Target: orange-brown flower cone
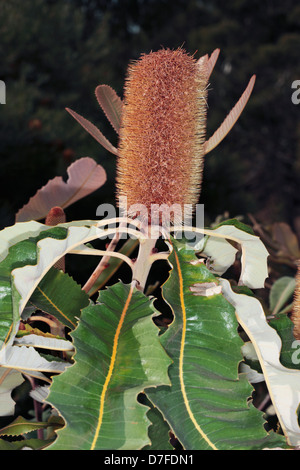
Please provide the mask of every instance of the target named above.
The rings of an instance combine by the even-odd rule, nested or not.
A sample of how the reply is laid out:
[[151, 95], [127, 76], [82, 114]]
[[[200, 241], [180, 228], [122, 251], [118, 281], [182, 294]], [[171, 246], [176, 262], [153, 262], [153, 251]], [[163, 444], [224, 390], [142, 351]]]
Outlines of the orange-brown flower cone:
[[65, 223], [66, 221], [66, 216], [64, 211], [61, 207], [57, 206], [54, 206], [49, 212], [47, 216], [45, 221], [45, 225], [53, 226], [57, 225], [61, 223]]
[[182, 49], [175, 50], [163, 49], [143, 56], [130, 66], [124, 92], [124, 104], [120, 134], [118, 163], [117, 168], [117, 197], [125, 196], [127, 200], [128, 216], [134, 216], [136, 211], [130, 211], [130, 205], [139, 204], [146, 206], [149, 216], [151, 215], [151, 205], [155, 204], [168, 206], [179, 205], [182, 209], [173, 213], [171, 222], [181, 223], [184, 205], [193, 205], [198, 202], [201, 185], [205, 135], [207, 74], [205, 64], [200, 64]]
[[293, 329], [294, 337], [298, 340], [300, 340], [300, 261], [299, 259], [297, 264], [298, 266], [296, 278], [296, 286], [294, 296], [293, 308], [291, 318], [294, 324], [294, 331]]

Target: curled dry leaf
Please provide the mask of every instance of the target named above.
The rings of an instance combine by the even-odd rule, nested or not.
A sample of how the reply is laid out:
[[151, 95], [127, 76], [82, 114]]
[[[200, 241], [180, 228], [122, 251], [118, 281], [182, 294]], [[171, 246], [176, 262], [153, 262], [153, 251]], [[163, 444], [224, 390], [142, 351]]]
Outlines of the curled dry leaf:
[[19, 210], [16, 216], [16, 222], [24, 222], [30, 220], [39, 220], [45, 218], [54, 206], [58, 206], [64, 209], [80, 199], [90, 194], [102, 186], [106, 180], [106, 173], [102, 166], [97, 164], [92, 158], [85, 157], [77, 160], [69, 166], [67, 171], [68, 175], [68, 179], [65, 183], [61, 177], [56, 177], [50, 181], [35, 194], [24, 207]]

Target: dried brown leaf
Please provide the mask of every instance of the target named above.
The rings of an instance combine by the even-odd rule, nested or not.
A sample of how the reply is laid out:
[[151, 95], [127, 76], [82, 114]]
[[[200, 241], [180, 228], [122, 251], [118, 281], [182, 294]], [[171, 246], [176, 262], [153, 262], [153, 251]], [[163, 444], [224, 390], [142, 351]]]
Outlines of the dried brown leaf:
[[64, 209], [80, 199], [90, 194], [102, 186], [106, 180], [106, 173], [102, 166], [97, 164], [92, 158], [84, 157], [71, 164], [67, 170], [68, 178], [67, 182], [63, 181], [62, 177], [56, 177], [48, 182], [45, 186], [38, 190], [36, 194], [30, 199], [28, 203], [19, 210], [16, 216], [16, 222], [22, 222], [30, 220], [39, 220], [47, 217], [48, 213], [53, 207], [58, 206]]
[[107, 118], [117, 133], [119, 133], [121, 122], [122, 108], [123, 106], [122, 101], [116, 93], [110, 86], [106, 85], [100, 85], [95, 89], [95, 94], [99, 104], [104, 112]]
[[66, 109], [73, 118], [77, 120], [86, 131], [99, 143], [107, 150], [112, 153], [116, 155], [118, 155], [118, 151], [117, 150], [108, 140], [96, 126], [86, 119], [74, 111], [68, 108], [66, 108]]
[[227, 116], [221, 125], [210, 138], [206, 141], [205, 146], [205, 154], [209, 153], [212, 150], [223, 140], [233, 127], [240, 116], [246, 105], [249, 99], [253, 89], [256, 77], [257, 76], [253, 75], [250, 80], [247, 87], [241, 97], [238, 101], [234, 107]]
[[281, 254], [290, 256], [294, 259], [300, 258], [300, 250], [298, 240], [296, 234], [294, 233], [289, 225], [283, 222], [273, 223], [273, 239], [278, 243]]

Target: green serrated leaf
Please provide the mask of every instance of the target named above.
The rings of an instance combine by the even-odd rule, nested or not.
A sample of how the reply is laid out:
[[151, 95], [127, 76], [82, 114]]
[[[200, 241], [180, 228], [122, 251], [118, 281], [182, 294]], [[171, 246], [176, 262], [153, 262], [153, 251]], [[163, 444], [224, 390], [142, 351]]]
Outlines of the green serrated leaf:
[[147, 429], [150, 423], [146, 415], [147, 408], [137, 402], [137, 395], [147, 386], [170, 383], [166, 372], [171, 361], [163, 350], [158, 339], [158, 330], [151, 318], [156, 312], [152, 304], [145, 295], [129, 286], [120, 282], [99, 293], [99, 304], [87, 306], [83, 311], [78, 327], [71, 333], [76, 351], [74, 358], [75, 364], [67, 371], [54, 379], [47, 401], [51, 403], [65, 419], [66, 427], [59, 431], [57, 440], [49, 450], [63, 450], [140, 449], [149, 443]]
[[43, 311], [52, 315], [58, 319], [62, 323], [69, 328], [74, 329], [77, 323], [77, 319], [80, 317], [81, 309], [85, 307], [89, 304], [89, 297], [73, 279], [67, 274], [52, 267], [43, 278], [30, 298], [30, 302]]
[[195, 259], [194, 254], [178, 241], [172, 240], [173, 250], [169, 258], [173, 268], [170, 277], [163, 287], [163, 296], [174, 311], [175, 318], [168, 331], [161, 336], [162, 344], [174, 362], [169, 371], [172, 387], [159, 387], [145, 391], [148, 397], [160, 410], [185, 449], [190, 450], [219, 450], [256, 449], [267, 444], [268, 436], [264, 429], [262, 414], [248, 400], [252, 392], [252, 388], [243, 376], [238, 378], [238, 365], [242, 359], [241, 348], [243, 343], [238, 334], [238, 325], [234, 309], [221, 293], [218, 279], [202, 264], [191, 264]]
[[24, 439], [16, 441], [9, 442], [9, 441], [2, 439], [0, 439], [0, 450], [40, 450], [44, 448], [51, 443], [52, 440], [32, 439]]
[[147, 399], [146, 399], [144, 404], [150, 407], [149, 411], [147, 412], [147, 416], [152, 423], [149, 427], [148, 433], [151, 441], [151, 445], [146, 446], [141, 450], [146, 450], [150, 451], [155, 450], [174, 450], [174, 449], [170, 442], [170, 427], [164, 419], [160, 411]]
[[50, 422], [38, 422], [30, 421], [19, 415], [13, 422], [0, 429], [0, 436], [18, 436], [29, 433], [35, 431], [39, 429], [44, 429], [48, 427], [54, 425]]

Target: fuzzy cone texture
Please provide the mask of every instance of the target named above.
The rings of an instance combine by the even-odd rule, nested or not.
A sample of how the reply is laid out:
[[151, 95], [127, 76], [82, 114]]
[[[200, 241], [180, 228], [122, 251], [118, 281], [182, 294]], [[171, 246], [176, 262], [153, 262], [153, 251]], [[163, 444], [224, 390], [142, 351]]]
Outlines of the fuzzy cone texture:
[[45, 225], [54, 226], [61, 223], [65, 223], [66, 222], [66, 218], [64, 210], [60, 207], [58, 206], [54, 206], [49, 212], [47, 216], [45, 221]]
[[163, 49], [143, 56], [129, 66], [124, 93], [124, 103], [118, 152], [117, 179], [117, 199], [125, 196], [129, 216], [133, 217], [137, 214], [136, 209], [129, 207], [138, 204], [143, 204], [147, 209], [150, 223], [151, 205], [156, 204], [160, 206], [164, 204], [168, 206], [177, 205], [171, 216], [171, 223], [181, 223], [184, 205], [190, 205], [190, 215], [199, 197], [202, 175], [206, 120], [207, 73], [206, 62], [199, 63], [182, 49], [173, 50]]

